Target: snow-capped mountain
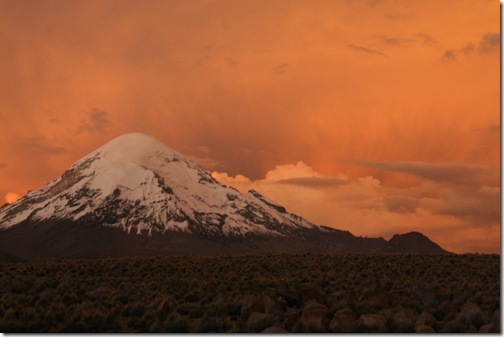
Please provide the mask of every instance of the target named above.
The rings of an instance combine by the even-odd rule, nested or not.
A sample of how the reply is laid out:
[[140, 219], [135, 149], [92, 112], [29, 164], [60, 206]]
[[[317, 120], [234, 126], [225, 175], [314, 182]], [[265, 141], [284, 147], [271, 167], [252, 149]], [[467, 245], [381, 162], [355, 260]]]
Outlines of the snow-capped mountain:
[[[148, 135], [133, 133], [118, 137], [76, 162], [59, 177], [40, 189], [32, 191], [14, 203], [0, 207], [0, 253], [25, 259], [91, 256], [121, 256], [191, 254], [217, 254], [263, 252], [402, 252], [426, 250], [408, 246], [409, 237], [395, 236], [395, 245], [381, 238], [371, 239], [356, 237], [346, 231], [317, 226], [298, 216], [287, 212], [285, 208], [252, 190], [244, 194], [215, 180], [210, 173], [191, 160]], [[440, 246], [425, 244], [428, 238], [422, 236], [423, 247], [430, 247], [428, 253], [444, 253]]]
[[282, 236], [294, 234], [297, 228], [315, 228], [315, 226], [302, 218], [286, 212], [284, 208], [252, 190], [244, 194], [215, 180], [210, 173], [191, 160], [148, 135], [133, 133], [118, 137], [76, 162], [60, 177], [38, 190], [29, 192], [26, 196], [0, 210], [0, 228], [7, 228], [24, 221], [59, 220], [93, 223], [102, 226], [118, 227], [128, 232], [151, 235], [154, 230], [163, 233], [170, 230], [223, 236], [251, 234]]

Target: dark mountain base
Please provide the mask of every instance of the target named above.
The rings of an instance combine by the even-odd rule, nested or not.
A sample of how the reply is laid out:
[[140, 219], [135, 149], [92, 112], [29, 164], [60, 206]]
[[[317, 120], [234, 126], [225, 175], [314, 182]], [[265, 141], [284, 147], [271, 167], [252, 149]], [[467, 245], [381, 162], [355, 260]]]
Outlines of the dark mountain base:
[[171, 231], [162, 234], [155, 232], [151, 235], [144, 233], [140, 235], [126, 232], [117, 228], [50, 221], [45, 222], [26, 222], [0, 232], [0, 257], [7, 261], [41, 259], [125, 257], [148, 256], [195, 255], [208, 256], [265, 253], [406, 253], [445, 254], [445, 251], [420, 233], [410, 233], [403, 235], [397, 235], [389, 241], [379, 238], [362, 238], [353, 236], [348, 232], [332, 229], [324, 228], [324, 232], [317, 230], [303, 230], [298, 237], [283, 238], [252, 235], [244, 236], [213, 236], [209, 234], [202, 235]]

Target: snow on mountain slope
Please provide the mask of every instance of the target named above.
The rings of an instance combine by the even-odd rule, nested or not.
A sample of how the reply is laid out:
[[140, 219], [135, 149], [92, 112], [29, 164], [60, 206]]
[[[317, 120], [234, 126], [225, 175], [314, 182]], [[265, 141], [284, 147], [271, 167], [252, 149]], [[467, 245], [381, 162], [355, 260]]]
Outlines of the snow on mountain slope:
[[0, 229], [5, 229], [26, 221], [62, 220], [102, 226], [118, 227], [130, 232], [137, 233], [157, 231], [162, 233], [168, 230], [219, 236], [238, 236], [251, 234], [281, 236], [297, 236], [300, 229], [322, 229], [297, 216], [286, 212], [285, 208], [265, 198], [254, 190], [243, 194], [218, 182], [204, 169], [184, 156], [149, 136], [137, 132], [118, 137], [76, 162], [60, 177], [38, 190], [32, 191], [14, 203], [0, 208]]

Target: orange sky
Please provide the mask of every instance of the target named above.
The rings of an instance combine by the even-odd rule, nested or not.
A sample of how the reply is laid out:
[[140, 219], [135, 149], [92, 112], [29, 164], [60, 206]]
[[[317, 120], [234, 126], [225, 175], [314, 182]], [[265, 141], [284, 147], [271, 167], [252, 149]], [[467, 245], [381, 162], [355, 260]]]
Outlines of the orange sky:
[[500, 252], [500, 65], [499, 2], [493, 1], [458, 0], [440, 1], [345, 0], [327, 1], [306, 0], [152, 1], [0, 1], [0, 181], [0, 195], [10, 201], [60, 175], [71, 163], [114, 137], [127, 132], [146, 132], [196, 160], [220, 179], [243, 189], [254, 188], [312, 222], [351, 231], [354, 235], [389, 237], [393, 234], [417, 229], [447, 249], [456, 252]]

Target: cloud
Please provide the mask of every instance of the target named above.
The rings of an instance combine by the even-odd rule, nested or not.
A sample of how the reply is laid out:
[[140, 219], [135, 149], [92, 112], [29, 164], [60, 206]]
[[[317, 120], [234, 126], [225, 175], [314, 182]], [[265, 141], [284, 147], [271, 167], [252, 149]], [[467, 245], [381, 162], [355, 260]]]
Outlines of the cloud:
[[184, 146], [179, 150], [183, 153], [190, 159], [196, 162], [200, 165], [207, 170], [215, 170], [222, 167], [222, 162], [213, 158], [210, 148], [206, 145], [197, 145], [193, 146]]
[[297, 178], [293, 178], [283, 179], [276, 182], [282, 184], [286, 184], [293, 185], [310, 187], [317, 188], [325, 188], [339, 186], [347, 183], [346, 179], [335, 177], [301, 177]]
[[[254, 184], [279, 184], [313, 188], [328, 188], [346, 184], [348, 179], [342, 174], [334, 177], [322, 176], [311, 167], [307, 165], [304, 162], [300, 161], [294, 164], [277, 165], [274, 169], [267, 172], [265, 178], [261, 180], [257, 180]], [[213, 172], [212, 175], [218, 180], [226, 184], [235, 185], [240, 183], [239, 190], [246, 190], [256, 187], [251, 180], [243, 175], [239, 174], [234, 177], [228, 175], [227, 173]]]
[[14, 192], [8, 192], [4, 197], [7, 202], [8, 203], [10, 204], [21, 198], [22, 197], [18, 194]]
[[399, 38], [392, 37], [386, 36], [376, 36], [376, 37], [382, 44], [393, 47], [401, 47], [407, 45], [412, 41], [411, 39]]
[[277, 165], [274, 169], [267, 172], [266, 175], [265, 180], [272, 182], [277, 182], [283, 180], [297, 178], [306, 178], [319, 177], [320, 175], [311, 167], [307, 165], [303, 161], [299, 161], [295, 164], [291, 164]]
[[411, 18], [411, 14], [404, 14], [406, 15], [398, 14], [393, 14], [387, 13], [389, 14], [385, 14], [385, 18], [389, 19], [390, 20], [401, 20], [399, 21], [407, 20]]
[[109, 113], [98, 109], [94, 107], [88, 114], [88, 120], [82, 121], [78, 129], [78, 133], [85, 132], [93, 133], [97, 132], [101, 132], [108, 128], [112, 125], [111, 121], [109, 119]]
[[2, 169], [8, 166], [6, 165], [8, 164], [3, 163], [0, 163], [0, 169]]
[[42, 136], [38, 136], [32, 137], [25, 138], [21, 145], [26, 148], [27, 148], [31, 151], [47, 154], [54, 155], [59, 155], [67, 152], [66, 148], [59, 146], [52, 145], [52, 142], [47, 139], [46, 137]]
[[[227, 42], [223, 44], [210, 44], [203, 46], [201, 50], [201, 54], [202, 54], [204, 59], [209, 60], [215, 59], [216, 58], [220, 56], [224, 51], [228, 50], [230, 46]], [[228, 61], [232, 58], [228, 57], [227, 60]]]
[[501, 50], [500, 49], [500, 33], [488, 33], [483, 35], [478, 45], [478, 52], [483, 53], [488, 53]]
[[439, 46], [439, 42], [432, 37], [431, 35], [421, 33], [416, 35], [422, 39], [422, 44], [425, 45], [434, 47], [438, 47]]
[[456, 51], [449, 49], [444, 52], [441, 58], [442, 60], [446, 61], [451, 62], [456, 60]]
[[471, 54], [475, 49], [474, 44], [472, 42], [468, 42], [464, 47], [458, 50], [458, 52], [462, 53], [466, 55]]
[[229, 66], [233, 68], [237, 66], [238, 65], [238, 61], [236, 59], [229, 57], [228, 56], [227, 61]]
[[495, 224], [500, 222], [500, 187], [493, 187], [483, 186], [469, 194], [455, 194], [450, 197], [443, 206], [435, 210], [435, 214], [442, 214], [471, 220], [471, 226], [486, 226], [490, 224]]
[[238, 174], [234, 177], [230, 176], [226, 173], [222, 173], [215, 171], [213, 173], [212, 171], [212, 176], [216, 179], [222, 181], [226, 181], [232, 183], [246, 183], [250, 184], [251, 180], [243, 175]]
[[370, 55], [385, 56], [386, 56], [385, 54], [380, 51], [372, 49], [365, 47], [352, 44], [349, 44], [346, 46], [354, 50], [365, 53]]
[[501, 129], [501, 128], [499, 124], [489, 124], [487, 127], [487, 131], [493, 133], [500, 133]]
[[365, 0], [365, 2], [369, 7], [374, 8], [384, 3], [384, 0]]
[[393, 163], [389, 162], [371, 161], [352, 161], [353, 163], [364, 166], [389, 171], [405, 173], [438, 182], [451, 182], [465, 184], [478, 184], [477, 180], [481, 175], [489, 172], [491, 168], [486, 166], [460, 163], [436, 163], [414, 162], [397, 162]]
[[398, 195], [390, 195], [385, 198], [385, 204], [387, 208], [390, 212], [399, 213], [414, 213], [419, 205], [421, 201], [417, 198], [408, 196]]
[[199, 153], [208, 154], [210, 153], [210, 149], [205, 145], [200, 145], [202, 146], [198, 146], [196, 149]]
[[278, 65], [273, 69], [275, 73], [281, 74], [285, 73], [289, 68], [289, 64], [285, 63], [282, 63]]
[[192, 160], [196, 162], [205, 169], [207, 170], [216, 169], [222, 167], [222, 163], [208, 156], [207, 156], [188, 155], [187, 157]]
[[233, 177], [226, 173], [215, 171], [211, 173], [213, 177], [222, 183], [228, 186], [232, 186], [240, 191], [240, 192], [244, 193], [252, 188], [252, 181], [247, 177], [243, 175], [239, 174]]
[[[496, 51], [500, 50], [500, 33], [487, 33], [482, 36], [478, 44], [477, 51], [481, 54], [487, 54]], [[467, 42], [465, 46], [457, 50], [451, 49], [446, 50], [442, 55], [441, 59], [445, 61], [455, 61], [458, 54], [463, 54], [467, 56], [473, 53], [476, 49], [475, 45], [471, 42]]]

